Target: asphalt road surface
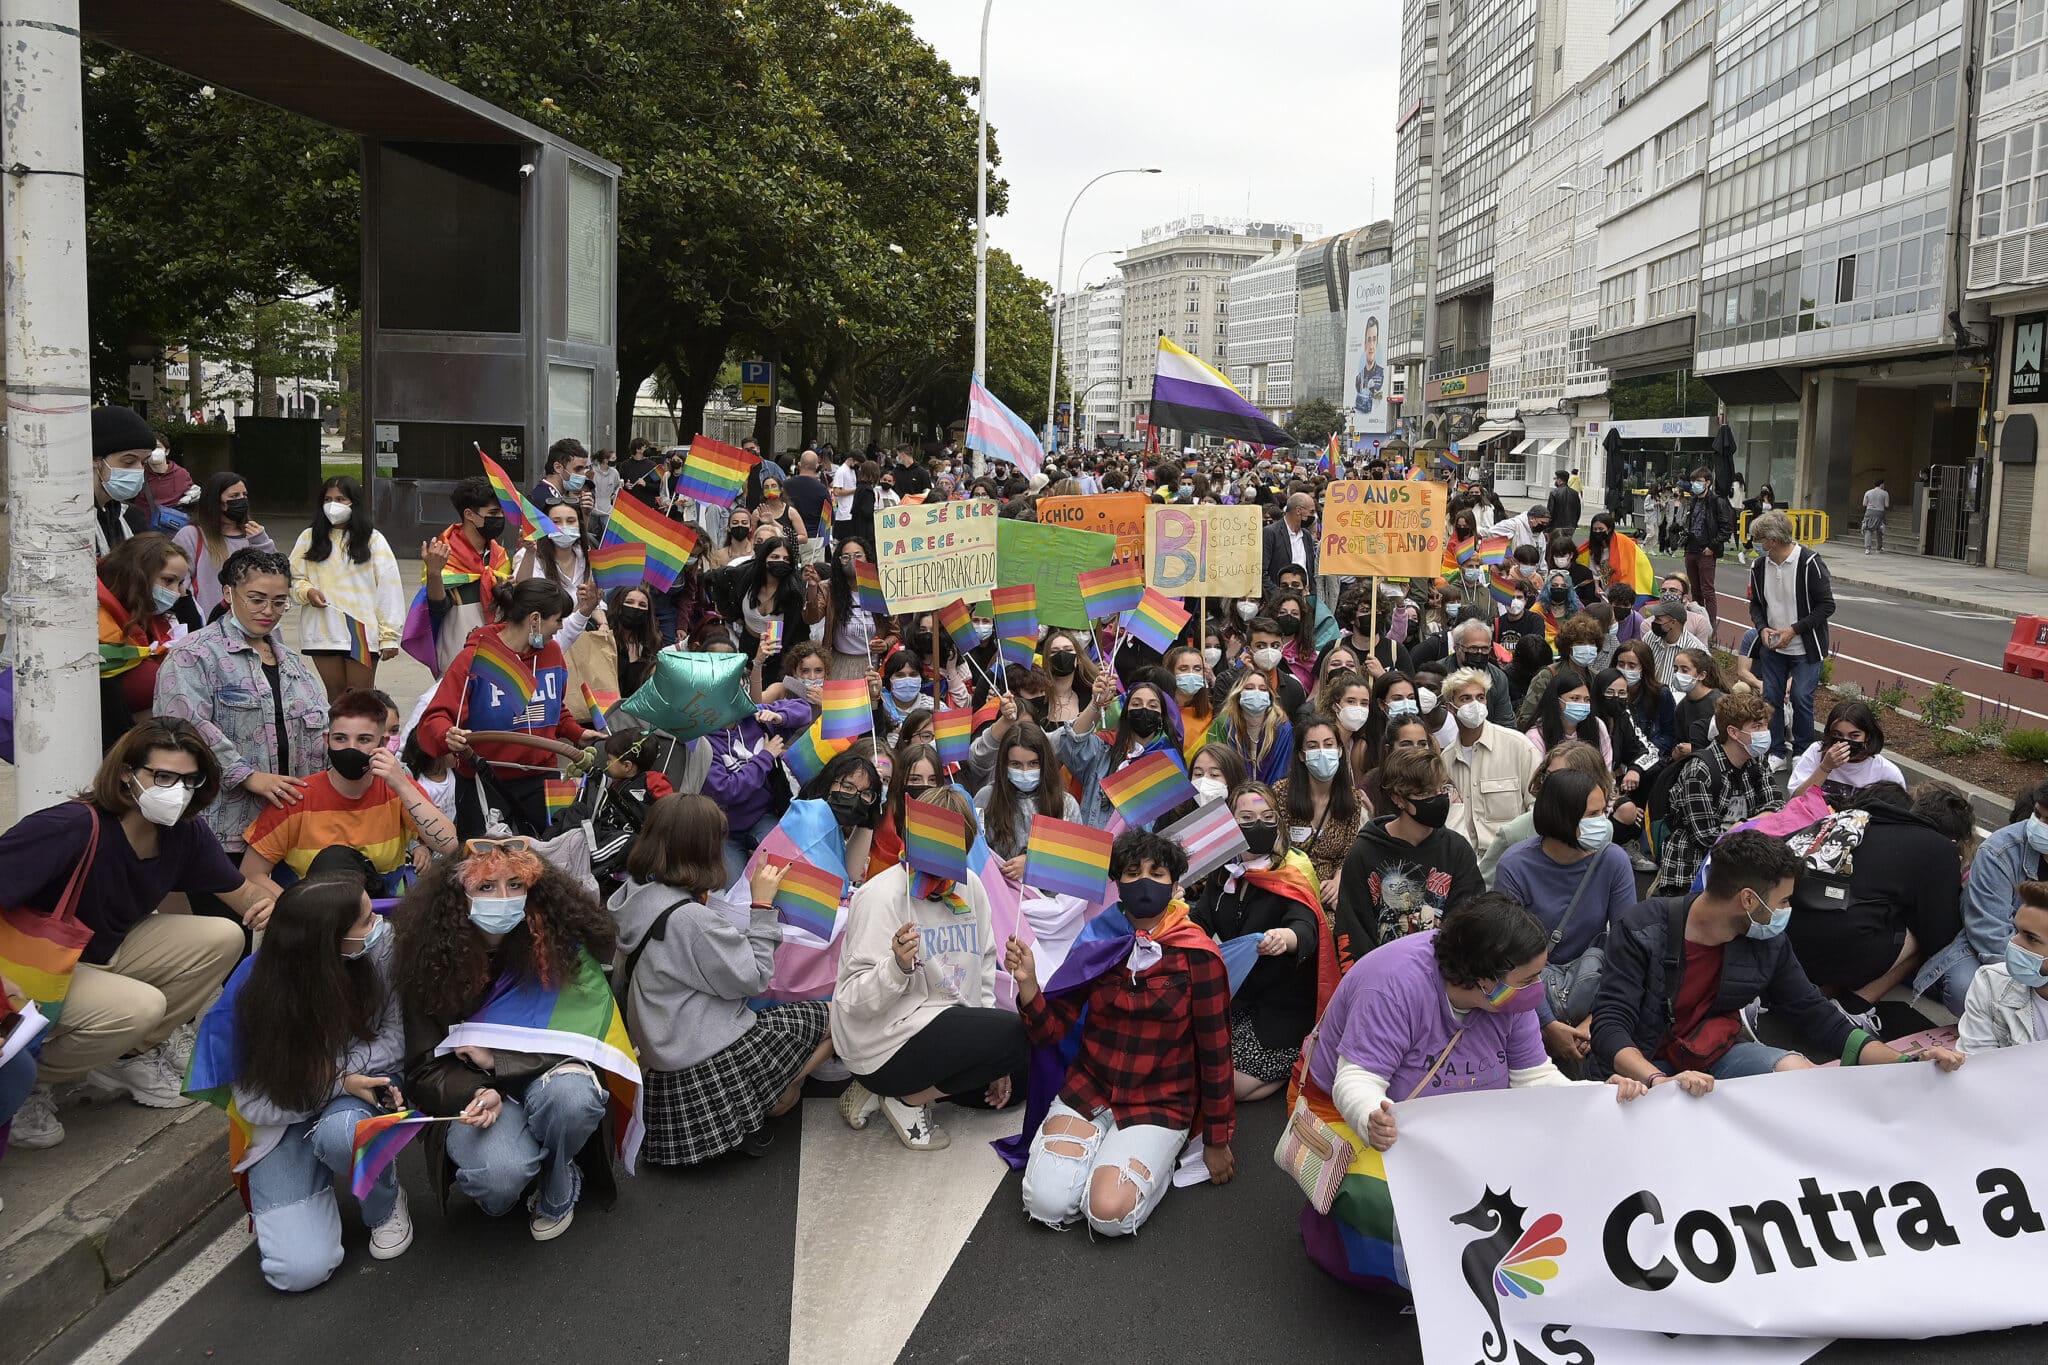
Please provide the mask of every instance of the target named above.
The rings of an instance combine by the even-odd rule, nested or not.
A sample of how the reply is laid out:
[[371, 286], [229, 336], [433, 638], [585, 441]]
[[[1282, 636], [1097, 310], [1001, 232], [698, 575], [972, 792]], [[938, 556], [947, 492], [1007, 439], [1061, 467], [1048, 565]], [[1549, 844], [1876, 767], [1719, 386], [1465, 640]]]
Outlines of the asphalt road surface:
[[[417, 1228], [414, 1246], [396, 1262], [372, 1262], [345, 1200], [347, 1259], [330, 1283], [306, 1295], [281, 1296], [263, 1285], [239, 1209], [225, 1207], [36, 1358], [38, 1365], [364, 1359], [525, 1363], [680, 1361], [762, 1363], [1206, 1361], [1420, 1362], [1414, 1321], [1395, 1304], [1342, 1289], [1305, 1261], [1295, 1227], [1302, 1197], [1268, 1157], [1285, 1117], [1279, 1099], [1245, 1109], [1233, 1183], [1173, 1190], [1138, 1237], [1111, 1244], [1028, 1225], [1020, 1210], [1019, 1180], [979, 1143], [1016, 1119], [940, 1110], [956, 1141], [947, 1153], [909, 1154], [885, 1131], [849, 1132], [828, 1100], [810, 1100], [784, 1122], [771, 1153], [758, 1161], [736, 1155], [693, 1172], [649, 1172], [625, 1181], [615, 1210], [583, 1209], [562, 1239], [536, 1245], [519, 1220], [490, 1221], [457, 1195], [446, 1217], [435, 1209], [416, 1156], [401, 1157]], [[1830, 1365], [2035, 1365], [2048, 1349], [2048, 1329], [1924, 1341], [1838, 1342], [1814, 1358]]]

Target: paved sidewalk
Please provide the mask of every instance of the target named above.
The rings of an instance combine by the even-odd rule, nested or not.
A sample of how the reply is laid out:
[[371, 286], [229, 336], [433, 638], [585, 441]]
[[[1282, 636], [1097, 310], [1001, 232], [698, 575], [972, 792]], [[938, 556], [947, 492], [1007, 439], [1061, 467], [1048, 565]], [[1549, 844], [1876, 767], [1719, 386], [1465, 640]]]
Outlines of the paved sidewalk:
[[1879, 589], [1914, 600], [1962, 610], [1979, 611], [2011, 617], [2048, 610], [2048, 579], [2013, 571], [1899, 552], [1864, 555], [1858, 539], [1835, 539], [1821, 549], [1835, 583]]

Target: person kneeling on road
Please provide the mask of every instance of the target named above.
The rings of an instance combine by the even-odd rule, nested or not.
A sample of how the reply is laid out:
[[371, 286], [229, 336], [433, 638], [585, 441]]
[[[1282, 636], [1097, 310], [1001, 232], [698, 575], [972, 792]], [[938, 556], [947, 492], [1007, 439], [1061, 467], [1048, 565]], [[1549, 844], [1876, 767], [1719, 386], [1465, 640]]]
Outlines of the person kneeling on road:
[[[1752, 829], [1732, 833], [1715, 846], [1704, 890], [1695, 896], [1653, 897], [1624, 914], [1611, 934], [1593, 1020], [1589, 1075], [1619, 1074], [1654, 1087], [1671, 1078], [1696, 1095], [1711, 1089], [1714, 1081], [1812, 1067], [1807, 1057], [1745, 1038], [1741, 1010], [1758, 1000], [1785, 1017], [1806, 1037], [1852, 1065], [1901, 1061], [1901, 1054], [1854, 1024], [1821, 996], [1802, 970], [1783, 933], [1790, 920], [1793, 886], [1802, 864], [1783, 840]], [[1958, 1052], [1930, 1047], [1917, 1054], [1952, 1070], [1964, 1060]]]

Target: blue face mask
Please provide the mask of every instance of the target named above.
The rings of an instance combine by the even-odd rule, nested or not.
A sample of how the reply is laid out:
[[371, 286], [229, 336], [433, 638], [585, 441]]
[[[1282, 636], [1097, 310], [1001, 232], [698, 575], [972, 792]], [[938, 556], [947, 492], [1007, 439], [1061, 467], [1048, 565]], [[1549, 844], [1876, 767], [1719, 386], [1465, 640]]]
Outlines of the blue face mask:
[[920, 679], [910, 676], [895, 678], [889, 684], [890, 695], [899, 705], [907, 705], [914, 702], [920, 697], [923, 685]]
[[1754, 758], [1761, 759], [1767, 757], [1771, 746], [1771, 733], [1767, 730], [1746, 734], [1746, 740], [1748, 749]]
[[2004, 961], [2011, 979], [2016, 983], [2030, 989], [2038, 989], [2048, 984], [2048, 972], [2044, 972], [2044, 955], [2030, 952], [2009, 941], [2005, 950]]
[[[341, 955], [348, 960], [357, 960], [369, 953], [389, 932], [389, 922], [383, 916], [377, 916], [369, 931], [361, 940], [362, 946], [357, 952], [345, 952]], [[344, 942], [353, 941], [345, 938]]]
[[577, 491], [584, 487], [587, 481], [587, 475], [573, 473], [565, 476], [564, 481], [564, 487], [566, 491], [573, 492]]
[[523, 892], [518, 895], [498, 898], [470, 897], [468, 915], [472, 923], [486, 934], [505, 934], [517, 927], [525, 918], [527, 897]]
[[2044, 821], [2038, 816], [2029, 816], [2024, 837], [2027, 844], [2033, 851], [2048, 856], [2048, 821]]
[[1018, 792], [1026, 794], [1035, 793], [1040, 786], [1042, 775], [1041, 770], [1011, 766], [1006, 769], [1011, 784]]
[[1419, 714], [1419, 706], [1416, 700], [1409, 698], [1391, 700], [1387, 706], [1387, 715], [1390, 720], [1406, 716]]
[[1690, 484], [1690, 489], [1693, 494], [1698, 495], [1705, 493], [1705, 484], [1701, 481], [1694, 480]]
[[548, 641], [549, 636], [539, 630], [529, 631], [528, 641], [530, 650], [538, 651], [544, 648]]
[[163, 613], [169, 612], [176, 604], [182, 594], [160, 585], [152, 585], [152, 600], [158, 612]]
[[146, 473], [141, 469], [114, 468], [108, 470], [102, 482], [110, 499], [117, 502], [129, 502], [143, 491]]
[[1577, 838], [1578, 847], [1586, 852], [1598, 854], [1612, 842], [1613, 828], [1612, 821], [1604, 815], [1584, 817], [1579, 823]]
[[1239, 704], [1242, 710], [1253, 715], [1263, 714], [1271, 705], [1271, 696], [1269, 692], [1248, 690], [1239, 694]]
[[1588, 667], [1594, 663], [1598, 655], [1598, 647], [1588, 645], [1576, 645], [1571, 648], [1571, 658], [1573, 663], [1582, 667]]
[[1790, 905], [1780, 908], [1770, 909], [1770, 922], [1761, 925], [1752, 919], [1747, 920], [1746, 933], [1748, 937], [1758, 940], [1769, 940], [1777, 937], [1785, 931], [1791, 915]]
[[1205, 674], [1198, 672], [1184, 672], [1176, 675], [1176, 688], [1179, 693], [1190, 696], [1201, 691], [1206, 683]]
[[1565, 702], [1562, 707], [1562, 712], [1566, 720], [1573, 725], [1579, 725], [1591, 715], [1591, 706], [1589, 702]]
[[1304, 764], [1310, 773], [1318, 780], [1327, 781], [1335, 776], [1341, 761], [1341, 752], [1336, 749], [1323, 748], [1305, 751], [1303, 755]]

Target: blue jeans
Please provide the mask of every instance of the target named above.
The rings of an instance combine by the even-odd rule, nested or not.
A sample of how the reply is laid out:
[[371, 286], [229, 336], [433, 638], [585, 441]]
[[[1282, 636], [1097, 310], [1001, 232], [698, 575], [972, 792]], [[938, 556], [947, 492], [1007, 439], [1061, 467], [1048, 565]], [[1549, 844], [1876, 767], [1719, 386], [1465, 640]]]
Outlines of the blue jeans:
[[1822, 661], [1812, 655], [1786, 655], [1767, 647], [1759, 652], [1757, 670], [1771, 714], [1772, 752], [1782, 754], [1787, 753], [1787, 737], [1782, 713], [1789, 680], [1792, 695], [1793, 721], [1790, 753], [1802, 754], [1814, 742], [1814, 716], [1813, 693], [1821, 675]]
[[486, 1130], [460, 1124], [450, 1125], [446, 1151], [456, 1167], [456, 1183], [491, 1217], [510, 1213], [537, 1175], [540, 1179], [533, 1212], [556, 1219], [572, 1210], [580, 1194], [581, 1173], [573, 1158], [598, 1127], [606, 1112], [606, 1095], [590, 1068], [582, 1063], [566, 1063], [544, 1074], [528, 1087], [523, 1102], [504, 1097], [498, 1119]]
[[[355, 1097], [345, 1095], [330, 1101], [316, 1118], [289, 1125], [279, 1143], [246, 1172], [262, 1275], [278, 1291], [304, 1292], [328, 1280], [343, 1258], [335, 1179], [346, 1179], [352, 1169], [355, 1124], [377, 1112]], [[391, 1217], [398, 1192], [395, 1162], [381, 1173], [360, 1206], [365, 1225], [376, 1227]]]
[[[1745, 1040], [1737, 1043], [1710, 1067], [1706, 1068], [1708, 1074], [1718, 1080], [1725, 1080], [1769, 1074], [1775, 1070], [1778, 1062], [1791, 1054], [1786, 1050], [1751, 1041]], [[1659, 1069], [1667, 1075], [1676, 1074], [1678, 1069], [1669, 1064], [1657, 1063]]]
[[765, 813], [747, 830], [730, 830], [723, 847], [723, 851], [728, 887], [744, 875], [747, 864], [760, 846], [779, 825], [779, 818], [772, 813]]
[[1936, 952], [1923, 964], [1913, 978], [1913, 986], [1918, 995], [1935, 995], [1948, 1010], [1959, 1018], [1964, 1014], [1970, 985], [1982, 965], [1964, 932]]

